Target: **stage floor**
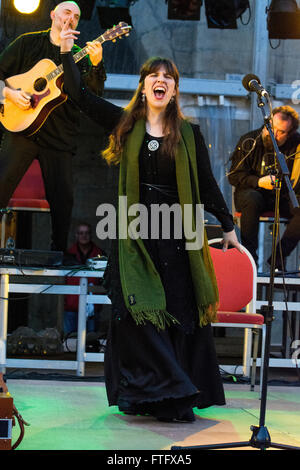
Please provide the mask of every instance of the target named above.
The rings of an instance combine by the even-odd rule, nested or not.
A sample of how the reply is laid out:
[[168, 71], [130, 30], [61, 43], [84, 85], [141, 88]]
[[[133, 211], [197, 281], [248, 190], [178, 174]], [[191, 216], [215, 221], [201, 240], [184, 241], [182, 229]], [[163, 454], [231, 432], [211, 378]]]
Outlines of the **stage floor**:
[[[202, 410], [195, 409], [197, 416], [196, 421], [190, 424], [157, 422], [153, 417], [129, 416], [119, 412], [117, 407], [108, 407], [104, 383], [99, 381], [80, 380], [76, 381], [11, 379], [7, 378], [7, 385], [16, 407], [22, 416], [31, 426], [25, 428], [25, 435], [17, 450], [97, 450], [169, 450], [173, 446], [190, 446], [235, 441], [248, 441], [251, 436], [250, 425], [258, 425], [260, 404], [258, 386], [255, 392], [250, 392], [248, 384], [224, 384], [227, 404], [222, 407], [213, 407]], [[300, 388], [295, 386], [268, 386], [266, 424], [273, 442], [291, 445], [300, 446]], [[13, 429], [13, 444], [19, 436], [19, 429], [17, 424]]]

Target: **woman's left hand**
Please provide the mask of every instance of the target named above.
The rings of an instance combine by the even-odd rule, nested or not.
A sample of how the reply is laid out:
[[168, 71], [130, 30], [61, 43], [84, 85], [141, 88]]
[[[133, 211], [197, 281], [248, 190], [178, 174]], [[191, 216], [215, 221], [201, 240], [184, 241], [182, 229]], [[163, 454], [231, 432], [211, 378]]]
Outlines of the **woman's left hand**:
[[236, 234], [235, 230], [231, 230], [233, 231], [223, 233], [223, 239], [221, 243], [223, 244], [223, 251], [226, 251], [229, 245], [231, 245], [236, 248], [242, 253], [244, 253], [243, 249], [238, 240]]

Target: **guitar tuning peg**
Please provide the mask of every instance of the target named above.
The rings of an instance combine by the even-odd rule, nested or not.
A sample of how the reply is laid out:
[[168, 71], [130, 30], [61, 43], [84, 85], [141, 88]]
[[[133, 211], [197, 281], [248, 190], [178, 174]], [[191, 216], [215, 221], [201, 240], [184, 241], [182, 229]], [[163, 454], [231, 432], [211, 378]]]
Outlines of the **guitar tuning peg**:
[[116, 39], [113, 39], [112, 42], [115, 43], [116, 41]]
[[125, 34], [126, 37], [130, 36], [129, 35], [129, 33]]

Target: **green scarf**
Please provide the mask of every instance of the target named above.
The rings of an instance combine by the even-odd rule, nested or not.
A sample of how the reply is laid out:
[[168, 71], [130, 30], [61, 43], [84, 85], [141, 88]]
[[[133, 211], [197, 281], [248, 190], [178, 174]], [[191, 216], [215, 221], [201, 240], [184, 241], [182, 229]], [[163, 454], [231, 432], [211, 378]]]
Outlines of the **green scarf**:
[[[164, 289], [159, 275], [145, 247], [142, 238], [133, 239], [129, 236], [126, 238], [119, 238], [119, 260], [120, 276], [125, 304], [137, 324], [143, 324], [147, 321], [151, 322], [159, 329], [165, 329], [166, 325], [179, 322], [166, 311], [166, 301]], [[199, 314], [199, 325], [203, 326], [216, 320], [216, 314], [218, 299], [218, 292], [216, 280], [207, 242], [206, 234], [204, 234], [204, 241], [201, 249], [188, 250], [190, 266], [195, 296]], [[187, 121], [183, 121], [181, 129], [181, 137], [175, 157], [177, 186], [182, 211], [185, 204], [192, 204], [194, 209], [195, 204], [200, 204], [200, 199], [197, 173], [196, 152], [193, 129]], [[120, 163], [119, 190], [119, 196], [127, 196], [127, 208], [139, 202], [139, 155], [145, 133], [145, 120], [138, 120], [128, 138], [124, 147]], [[127, 228], [135, 216], [129, 216], [126, 212]], [[193, 231], [195, 227], [195, 213], [193, 213]], [[124, 227], [124, 221], [119, 218], [119, 223]]]

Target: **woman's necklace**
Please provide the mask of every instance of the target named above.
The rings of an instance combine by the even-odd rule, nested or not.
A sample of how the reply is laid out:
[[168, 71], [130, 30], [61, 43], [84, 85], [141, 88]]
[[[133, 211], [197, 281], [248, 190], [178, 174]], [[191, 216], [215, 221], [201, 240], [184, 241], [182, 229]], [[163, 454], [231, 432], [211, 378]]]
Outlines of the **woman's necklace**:
[[153, 139], [148, 142], [148, 149], [151, 151], [156, 151], [159, 147], [159, 142], [157, 140]]
[[155, 129], [155, 125], [152, 129], [149, 124], [148, 126], [146, 123], [146, 130], [151, 140], [148, 143], [148, 147], [149, 151], [154, 152], [158, 150], [160, 145], [159, 139], [163, 138], [161, 137], [163, 136], [157, 137], [154, 135], [152, 134], [156, 134], [155, 130], [157, 130], [158, 131], [157, 134], [159, 134], [161, 133], [161, 129], [160, 127], [156, 129]]

